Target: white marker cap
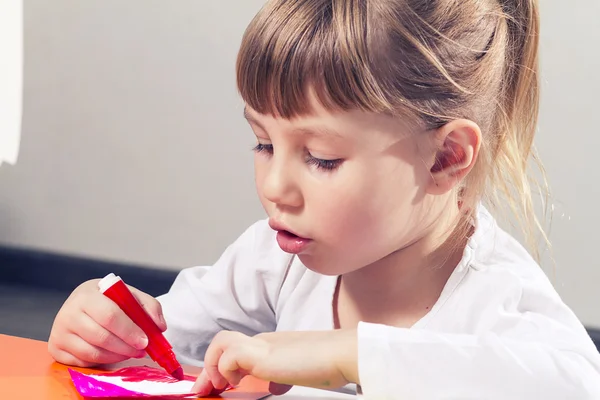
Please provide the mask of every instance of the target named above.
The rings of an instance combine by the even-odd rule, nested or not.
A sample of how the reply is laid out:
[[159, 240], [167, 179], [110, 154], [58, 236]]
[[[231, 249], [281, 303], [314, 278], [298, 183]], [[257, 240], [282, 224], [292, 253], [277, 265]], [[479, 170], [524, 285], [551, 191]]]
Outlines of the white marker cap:
[[98, 287], [101, 293], [103, 293], [115, 284], [120, 281], [121, 281], [121, 278], [113, 273], [110, 273], [98, 283]]

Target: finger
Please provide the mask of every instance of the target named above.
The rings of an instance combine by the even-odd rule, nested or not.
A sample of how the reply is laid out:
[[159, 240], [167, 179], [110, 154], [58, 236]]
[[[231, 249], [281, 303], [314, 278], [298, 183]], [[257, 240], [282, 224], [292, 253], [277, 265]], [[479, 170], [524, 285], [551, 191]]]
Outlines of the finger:
[[51, 353], [56, 362], [66, 365], [78, 367], [88, 367], [92, 366], [92, 364], [79, 359], [66, 351], [59, 349], [52, 349]]
[[86, 302], [83, 308], [85, 313], [101, 326], [115, 335], [130, 346], [140, 350], [145, 349], [148, 343], [148, 338], [140, 328], [111, 300], [103, 295], [98, 295], [92, 301]]
[[[222, 376], [233, 386], [238, 385], [242, 378], [251, 373], [254, 374], [260, 361], [265, 359], [265, 341], [254, 339], [238, 333], [230, 333], [222, 336], [220, 340], [216, 342], [216, 346], [221, 346], [222, 353], [218, 361], [218, 373]], [[258, 376], [260, 379], [265, 377]]]
[[219, 373], [219, 359], [223, 353], [222, 349], [213, 348], [210, 352], [207, 350], [208, 357], [205, 357], [204, 370], [207, 376], [210, 380], [215, 389], [222, 389], [226, 387], [228, 383], [227, 379]]
[[198, 397], [214, 397], [219, 395], [224, 392], [227, 387], [222, 389], [216, 389], [213, 385], [208, 376], [206, 372], [203, 370], [197, 379], [190, 392], [198, 395]]
[[226, 387], [228, 383], [227, 379], [219, 372], [219, 362], [225, 350], [237, 339], [238, 341], [248, 337], [244, 335], [226, 331], [221, 331], [214, 337], [205, 354], [204, 363], [204, 369], [209, 378], [216, 389], [222, 389]]
[[109, 351], [113, 353], [125, 356], [128, 358], [141, 358], [145, 356], [145, 351], [137, 349], [129, 345], [112, 333], [98, 324], [98, 323], [86, 314], [82, 314], [75, 324], [74, 328], [72, 332], [76, 334], [89, 343], [98, 347]]
[[167, 325], [163, 313], [161, 303], [153, 297], [133, 287], [128, 286], [130, 290], [134, 296], [150, 316], [162, 332], [166, 331]]
[[67, 345], [60, 349], [70, 354], [78, 359], [91, 365], [106, 364], [110, 364], [123, 361], [130, 357], [114, 353], [100, 348], [87, 342], [79, 336], [71, 333], [65, 337], [65, 342]]
[[218, 370], [221, 375], [227, 380], [227, 382], [233, 386], [238, 385], [241, 380], [244, 376], [249, 374], [241, 368], [238, 362], [238, 358], [242, 356], [239, 351], [235, 351], [231, 349], [224, 351], [219, 360], [218, 366]]
[[196, 381], [191, 390], [192, 393], [196, 393], [200, 397], [208, 396], [214, 389], [214, 387], [204, 368], [196, 380]]
[[276, 383], [274, 382], [270, 382], [269, 385], [269, 392], [274, 395], [278, 396], [282, 395], [286, 393], [293, 387], [292, 385], [288, 385]]

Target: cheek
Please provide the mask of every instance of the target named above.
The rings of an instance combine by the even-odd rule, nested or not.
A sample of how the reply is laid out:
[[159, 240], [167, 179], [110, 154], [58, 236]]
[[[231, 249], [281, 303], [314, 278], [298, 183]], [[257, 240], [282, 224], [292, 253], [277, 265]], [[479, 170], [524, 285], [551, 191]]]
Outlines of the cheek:
[[419, 189], [411, 166], [396, 163], [389, 166], [384, 166], [378, 169], [370, 169], [371, 173], [354, 174], [348, 185], [336, 186], [322, 196], [317, 203], [318, 211], [314, 216], [322, 228], [321, 234], [327, 243], [341, 251], [346, 250], [357, 256], [364, 257], [377, 257], [379, 253], [389, 252], [411, 240], [411, 227], [415, 224], [413, 220]]
[[255, 155], [254, 165], [255, 181], [255, 187], [260, 201], [265, 211], [268, 211], [269, 206], [271, 203], [265, 199], [262, 189], [266, 173], [266, 167], [264, 161], [260, 159], [259, 155]]
[[325, 242], [337, 247], [341, 244], [350, 246], [372, 233], [373, 223], [376, 217], [373, 213], [373, 202], [366, 193], [356, 189], [360, 188], [360, 184], [355, 188], [330, 187], [320, 192], [318, 197], [307, 199], [306, 203], [310, 208], [308, 214], [313, 222], [313, 226], [319, 226], [319, 234]]

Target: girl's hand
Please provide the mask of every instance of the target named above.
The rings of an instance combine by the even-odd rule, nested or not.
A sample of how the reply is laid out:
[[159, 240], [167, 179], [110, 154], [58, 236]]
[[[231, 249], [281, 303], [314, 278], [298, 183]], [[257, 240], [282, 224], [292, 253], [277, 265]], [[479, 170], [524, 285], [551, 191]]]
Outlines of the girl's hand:
[[[57, 362], [73, 366], [86, 367], [119, 362], [133, 357], [140, 358], [144, 357], [148, 340], [145, 334], [112, 300], [100, 293], [97, 286], [100, 279], [96, 279], [84, 283], [74, 290], [59, 311], [54, 321], [48, 343], [48, 349], [50, 354]], [[133, 294], [163, 332], [167, 328], [162, 315], [161, 306], [159, 302], [151, 296], [134, 288], [130, 287]]]
[[235, 332], [223, 331], [216, 335], [206, 352], [204, 369], [198, 378], [192, 391], [202, 396], [224, 388], [229, 384], [233, 386], [237, 385], [244, 376], [249, 375], [270, 382], [270, 392], [277, 395], [285, 393], [294, 385], [333, 389], [343, 386], [348, 383], [358, 383], [357, 352], [357, 341], [356, 330], [336, 330], [313, 332], [281, 332], [261, 334], [251, 337]]

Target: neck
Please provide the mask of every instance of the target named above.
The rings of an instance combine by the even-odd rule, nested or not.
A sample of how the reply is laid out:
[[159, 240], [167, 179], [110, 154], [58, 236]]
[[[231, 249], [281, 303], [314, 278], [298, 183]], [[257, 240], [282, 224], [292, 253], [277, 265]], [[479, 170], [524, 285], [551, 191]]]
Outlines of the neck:
[[448, 279], [461, 259], [468, 236], [462, 223], [452, 228], [451, 221], [457, 221], [451, 215], [447, 222], [427, 232], [412, 244], [396, 251], [370, 265], [345, 275], [341, 278], [340, 293], [345, 298], [345, 302], [354, 309], [354, 313], [363, 321], [386, 323], [389, 318], [402, 321], [394, 325], [411, 325], [426, 314], [438, 299]]

